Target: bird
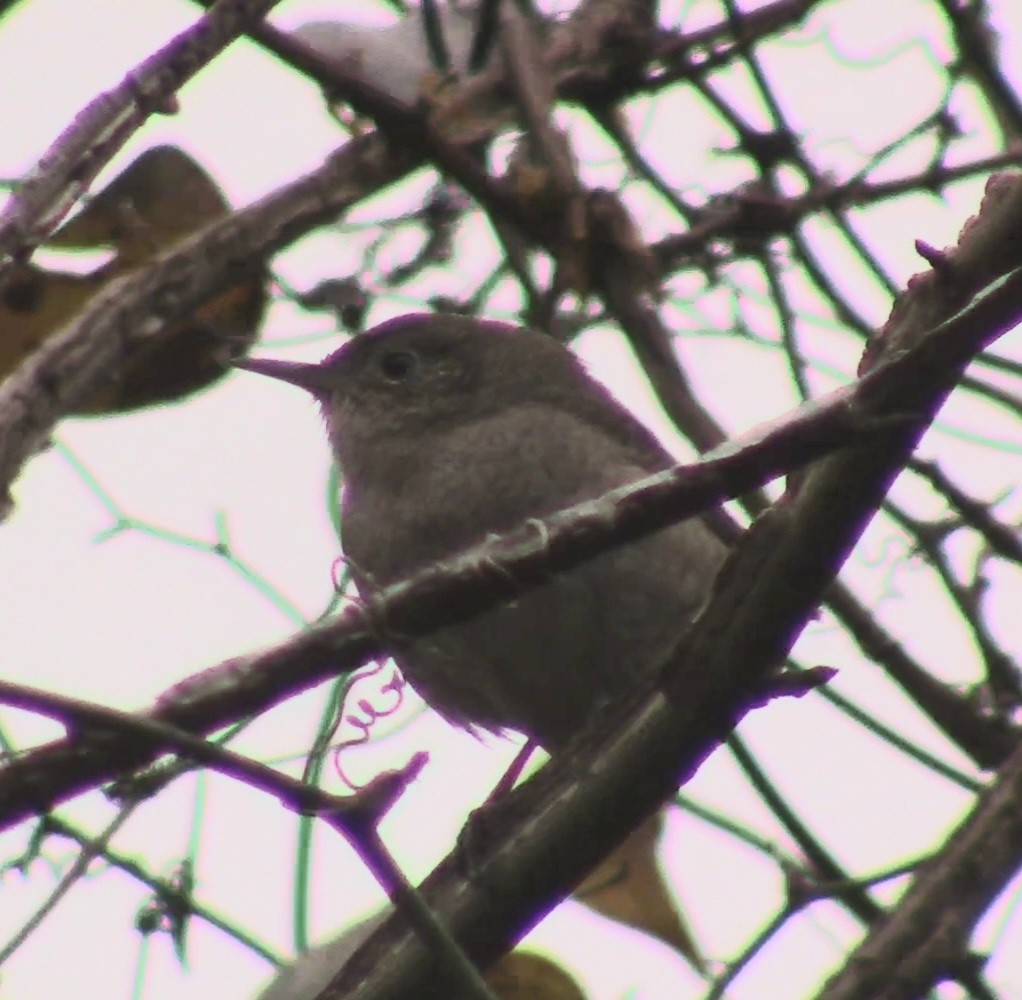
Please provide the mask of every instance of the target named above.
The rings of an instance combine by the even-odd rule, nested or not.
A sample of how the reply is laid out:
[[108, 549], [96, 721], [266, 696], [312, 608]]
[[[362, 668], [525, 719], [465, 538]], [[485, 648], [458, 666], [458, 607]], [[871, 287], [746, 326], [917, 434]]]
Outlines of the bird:
[[[360, 592], [369, 593], [498, 534], [671, 466], [674, 462], [658, 440], [588, 374], [572, 352], [545, 334], [464, 316], [424, 314], [397, 318], [357, 337], [317, 365], [246, 359], [236, 365], [310, 390], [323, 407], [329, 438], [343, 478], [341, 543]], [[433, 708], [455, 725], [495, 731], [516, 730], [552, 752], [561, 747], [606, 704], [634, 690], [636, 677], [651, 676], [705, 599], [726, 547], [698, 517], [602, 555], [485, 614], [401, 646], [394, 656], [413, 686]]]
[[[652, 433], [589, 374], [575, 352], [548, 335], [501, 322], [451, 314], [414, 314], [394, 318], [354, 337], [318, 364], [251, 358], [235, 361], [235, 366], [302, 387], [319, 402], [341, 478], [341, 544], [360, 594], [366, 596], [423, 568], [533, 520], [593, 498], [673, 465], [673, 459]], [[472, 731], [519, 732], [554, 755], [604, 713], [653, 680], [656, 672], [706, 600], [728, 548], [701, 517], [694, 517], [599, 555], [478, 616], [419, 637], [384, 636], [385, 646], [417, 693], [452, 724]], [[698, 967], [701, 960], [685, 929], [679, 949]]]

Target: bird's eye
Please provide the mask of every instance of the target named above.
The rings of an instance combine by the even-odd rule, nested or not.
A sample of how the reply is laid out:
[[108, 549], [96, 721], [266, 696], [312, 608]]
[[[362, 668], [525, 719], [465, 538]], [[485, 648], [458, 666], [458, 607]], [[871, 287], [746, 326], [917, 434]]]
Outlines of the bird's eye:
[[388, 351], [381, 356], [379, 362], [379, 368], [384, 377], [389, 381], [397, 383], [407, 378], [417, 366], [418, 358], [414, 353], [407, 351]]

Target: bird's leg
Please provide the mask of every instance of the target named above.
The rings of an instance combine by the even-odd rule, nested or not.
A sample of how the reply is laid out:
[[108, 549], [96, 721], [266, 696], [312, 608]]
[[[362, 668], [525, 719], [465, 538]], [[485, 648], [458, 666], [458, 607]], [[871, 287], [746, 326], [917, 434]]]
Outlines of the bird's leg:
[[507, 797], [521, 775], [528, 760], [539, 745], [529, 739], [519, 751], [492, 791], [478, 807], [472, 810], [458, 836], [456, 848], [462, 870], [471, 878], [476, 878], [480, 868], [479, 859], [486, 856], [491, 838], [492, 825], [488, 824], [489, 809]]
[[529, 759], [538, 747], [534, 741], [528, 740], [519, 751], [497, 784], [479, 808], [484, 808], [488, 805], [502, 798], [512, 790], [520, 777]]

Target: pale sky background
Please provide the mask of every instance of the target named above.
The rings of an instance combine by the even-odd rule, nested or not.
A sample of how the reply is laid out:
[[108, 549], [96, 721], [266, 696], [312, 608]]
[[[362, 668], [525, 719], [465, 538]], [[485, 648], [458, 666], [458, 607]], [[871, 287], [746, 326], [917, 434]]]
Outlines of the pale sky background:
[[[70, 464], [69, 453], [91, 471], [128, 517], [213, 543], [215, 514], [225, 511], [236, 555], [313, 619], [329, 600], [337, 544], [323, 509], [328, 457], [316, 408], [302, 393], [242, 374], [186, 403], [123, 418], [62, 423], [55, 448], [33, 460], [15, 487], [16, 512], [0, 530], [0, 658], [4, 677], [128, 709], [145, 706], [167, 686], [228, 656], [282, 640], [298, 626], [216, 556], [129, 530], [96, 545], [113, 519]], [[779, 702], [753, 715], [742, 730], [779, 784], [849, 871], [870, 872], [930, 849], [967, 806], [968, 796], [880, 744], [814, 697]], [[194, 20], [198, 10], [183, 0], [29, 0], [0, 26], [0, 177], [21, 176], [86, 102]], [[849, 151], [889, 142], [937, 100], [935, 65], [949, 54], [939, 33], [924, 36], [919, 3], [877, 6], [863, 0], [825, 7], [830, 36], [849, 60], [882, 53], [872, 70], [837, 66], [815, 16], [766, 64], [823, 164], [846, 177]], [[314, 85], [243, 41], [182, 90], [180, 114], [148, 123], [100, 180], [101, 186], [150, 144], [176, 142], [197, 158], [240, 207], [315, 166], [342, 140]], [[130, 997], [142, 947], [132, 921], [149, 892], [129, 877], [95, 867], [0, 971], [1, 1000], [32, 1000], [51, 996]], [[207, 779], [196, 896], [286, 954], [292, 949], [290, 903], [296, 821], [274, 802], [234, 782]], [[478, 742], [425, 715], [376, 749], [351, 752], [345, 762], [361, 780], [427, 746], [432, 764], [384, 823], [384, 835], [413, 877], [423, 876], [450, 848], [467, 810], [481, 801], [515, 750], [507, 741]], [[781, 887], [775, 866], [688, 815], [671, 818], [668, 865], [709, 955], [733, 954], [774, 911]], [[557, 955], [596, 1000], [700, 997], [704, 987], [668, 949], [585, 915], [569, 902], [542, 923], [530, 940]], [[849, 564], [846, 577], [915, 652], [953, 681], [968, 682], [975, 653], [917, 566], [891, 552], [886, 530], [874, 528]], [[701, 395], [731, 430], [739, 432], [788, 410], [794, 400], [776, 354], [711, 337], [686, 339], [683, 354]], [[188, 937], [188, 970], [182, 970], [166, 937], [152, 939], [140, 997], [247, 998], [271, 967], [201, 920], [193, 921]], [[736, 999], [806, 995], [854, 940], [858, 928], [836, 907], [822, 903], [790, 925], [728, 993]], [[902, 282], [921, 267], [912, 240], [946, 245], [978, 204], [983, 179], [951, 188], [943, 204], [932, 198], [905, 199], [859, 221], [871, 244]], [[798, 649], [801, 660], [840, 667], [836, 686], [945, 759], [969, 768], [824, 619], [809, 628]], [[113, 845], [166, 876], [188, 848], [198, 781], [188, 776], [138, 811]], [[382, 894], [343, 844], [323, 831], [318, 838], [313, 930], [319, 938], [379, 906]], [[707, 143], [697, 105], [683, 97], [636, 121], [660, 166], [681, 177], [704, 177], [703, 149], [732, 142], [724, 132]], [[324, 690], [289, 702], [252, 727], [235, 748], [267, 759], [301, 752], [313, 733]], [[787, 840], [723, 754], [716, 754], [686, 789], [788, 847]], [[271, 310], [259, 354], [315, 361], [338, 344], [330, 322], [284, 306]], [[358, 240], [335, 233], [310, 238], [277, 262], [277, 270], [300, 289], [350, 272], [359, 259]], [[1022, 995], [1022, 926], [1015, 885], [984, 926], [978, 943], [999, 949], [988, 974], [1004, 995]], [[596, 373], [660, 432], [666, 428], [624, 349], [611, 336], [586, 335], [580, 348]], [[992, 498], [1018, 478], [1018, 451], [973, 452], [946, 434], [934, 434], [925, 448], [953, 463], [968, 454], [970, 492]], [[54, 882], [42, 861], [25, 877], [9, 872], [0, 884], [0, 946], [51, 892]], [[383, 18], [371, 3], [302, 3], [282, 3], [272, 19], [283, 28], [315, 17]], [[1017, 653], [1018, 574], [992, 595], [999, 638]], [[846, 372], [855, 366], [849, 340], [820, 327], [811, 355]], [[429, 182], [421, 177], [352, 216], [364, 220], [394, 213]], [[67, 806], [64, 814], [96, 832], [113, 813], [95, 794]], [[860, 308], [880, 323], [890, 305], [864, 277], [849, 271]], [[955, 155], [987, 149], [989, 123], [972, 107], [959, 108], [971, 136]], [[486, 274], [493, 254], [477, 221], [460, 230], [459, 247], [478, 245], [478, 275]], [[2, 723], [24, 743], [55, 730], [3, 709]], [[997, 435], [987, 412], [954, 404], [945, 419]], [[1006, 66], [1021, 64], [1022, 13], [1003, 29]], [[429, 272], [429, 291], [452, 293], [472, 287], [472, 275]], [[736, 160], [714, 159], [714, 183], [723, 190], [744, 177]], [[726, 326], [731, 303], [722, 290], [701, 322]], [[0, 836], [0, 857], [14, 856], [27, 839], [25, 828]], [[375, 305], [373, 322], [415, 307], [391, 296]], [[639, 200], [631, 205], [648, 236], [658, 236], [656, 215]], [[602, 177], [599, 147], [583, 145], [589, 181]], [[686, 27], [718, 18], [713, 3], [693, 5]], [[281, 342], [317, 331], [323, 339], [294, 347]], [[888, 167], [891, 176], [910, 171], [913, 160], [901, 157]], [[698, 142], [679, 135], [676, 116], [684, 118]], [[70, 854], [53, 841], [45, 855], [60, 860]], [[1001, 348], [1022, 355], [1017, 332]]]

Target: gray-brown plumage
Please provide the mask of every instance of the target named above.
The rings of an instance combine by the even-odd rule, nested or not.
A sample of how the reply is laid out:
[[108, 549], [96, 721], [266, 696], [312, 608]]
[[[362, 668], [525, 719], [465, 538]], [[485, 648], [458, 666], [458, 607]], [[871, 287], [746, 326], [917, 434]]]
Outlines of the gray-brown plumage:
[[[333, 449], [343, 475], [342, 543], [360, 591], [366, 593], [500, 533], [669, 466], [672, 460], [652, 435], [591, 378], [570, 351], [547, 336], [503, 324], [453, 316], [418, 315], [392, 320], [354, 339], [318, 365], [246, 360], [238, 366], [294, 383], [312, 392], [322, 404]], [[602, 555], [479, 617], [389, 649], [408, 679], [431, 706], [458, 726], [518, 730], [554, 753], [606, 706], [652, 675], [707, 596], [725, 548], [700, 519], [692, 519]], [[658, 935], [702, 969], [702, 958], [665, 887], [654, 855], [660, 822], [653, 816], [577, 890], [589, 907]], [[336, 954], [328, 947], [320, 961], [331, 962]]]
[[[292, 382], [312, 391], [322, 404], [333, 448], [343, 474], [342, 542], [361, 592], [386, 584], [503, 531], [667, 467], [672, 461], [652, 435], [591, 378], [571, 352], [547, 336], [503, 324], [454, 316], [419, 315], [392, 320], [350, 342], [317, 366], [246, 360], [240, 366]], [[705, 598], [724, 553], [723, 545], [697, 518], [601, 556], [532, 590], [512, 603], [391, 651], [409, 680], [431, 706], [457, 725], [521, 731], [549, 750], [562, 746], [606, 701], [617, 698], [658, 665]]]

